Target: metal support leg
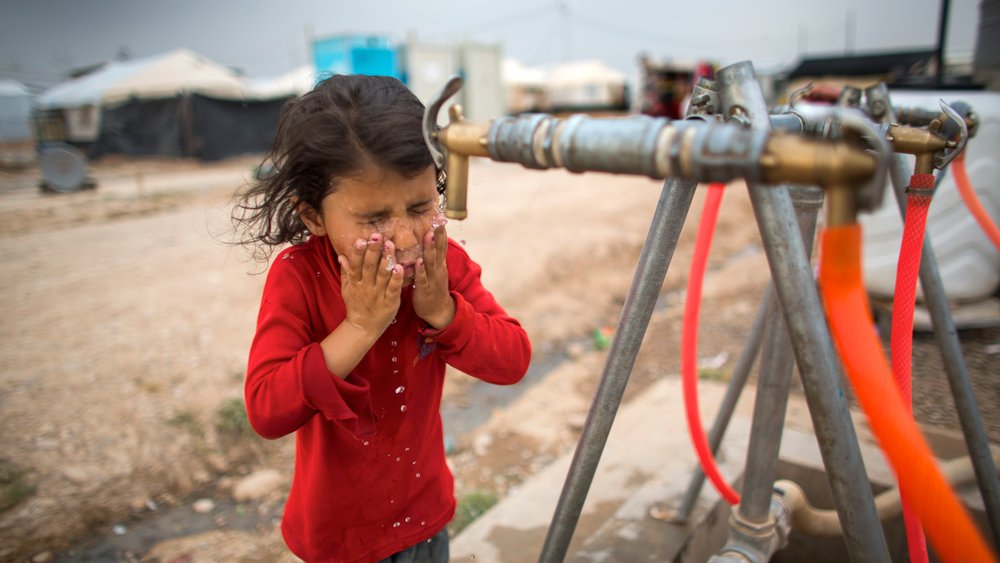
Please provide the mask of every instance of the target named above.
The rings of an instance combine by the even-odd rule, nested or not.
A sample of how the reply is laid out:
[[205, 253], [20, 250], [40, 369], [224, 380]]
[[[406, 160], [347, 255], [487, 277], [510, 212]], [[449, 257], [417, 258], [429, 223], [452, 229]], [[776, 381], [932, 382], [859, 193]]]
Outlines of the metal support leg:
[[[770, 516], [773, 485], [775, 478], [794, 360], [782, 310], [776, 300], [768, 321], [768, 330], [765, 336], [762, 362], [758, 383], [741, 500], [738, 510], [739, 516], [746, 521], [755, 524], [765, 523]], [[823, 190], [813, 187], [792, 187], [790, 191], [807, 257], [811, 255], [817, 221], [817, 215], [823, 200]]]
[[[874, 506], [874, 500], [870, 487], [857, 485], [868, 482], [854, 428], [850, 418], [838, 368], [838, 363], [801, 236], [797, 236], [794, 211], [787, 189], [780, 187], [764, 187], [750, 185], [750, 196], [777, 292], [783, 308], [818, 442], [840, 519], [844, 526], [846, 544], [852, 559], [858, 561], [890, 561], [888, 549]], [[729, 115], [740, 113], [747, 115], [756, 128], [769, 128], [766, 104], [750, 63], [740, 63], [721, 70], [717, 75], [723, 112]]]
[[620, 403], [677, 243], [697, 185], [694, 181], [671, 180], [665, 182], [615, 334], [598, 388], [580, 438], [539, 559], [540, 562], [562, 562], [566, 555], [587, 494]]
[[781, 308], [776, 302], [769, 311], [762, 353], [762, 360], [758, 378], [757, 389], [740, 502], [737, 508], [740, 517], [750, 522], [761, 524], [767, 521], [775, 476], [793, 366], [793, 359]]

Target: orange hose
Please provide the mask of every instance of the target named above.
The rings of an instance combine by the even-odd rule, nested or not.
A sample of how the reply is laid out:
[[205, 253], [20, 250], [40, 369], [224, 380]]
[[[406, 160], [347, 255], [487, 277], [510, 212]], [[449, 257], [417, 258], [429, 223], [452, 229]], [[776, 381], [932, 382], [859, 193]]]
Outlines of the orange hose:
[[951, 163], [959, 193], [970, 212], [996, 248], [1000, 250], [1000, 230], [990, 217], [976, 195], [967, 174], [965, 163], [965, 151], [963, 150]]
[[697, 386], [697, 344], [698, 322], [702, 285], [708, 254], [725, 185], [721, 183], [711, 183], [709, 187], [704, 206], [692, 259], [683, 315], [681, 356], [682, 372], [682, 386], [687, 424], [691, 441], [704, 473], [722, 497], [731, 505], [739, 504], [739, 494], [726, 483], [717, 466], [701, 423]]
[[[911, 178], [908, 193], [903, 236], [897, 263], [893, 308], [891, 338], [891, 368], [904, 403], [912, 413], [912, 392], [911, 379], [913, 320], [916, 297], [916, 289], [925, 235], [926, 220], [935, 184], [935, 177], [930, 174], [914, 174]], [[910, 563], [928, 563], [928, 556], [925, 536], [919, 520], [910, 506], [907, 498], [902, 497], [903, 513]]]
[[824, 306], [834, 339], [857, 398], [868, 418], [869, 424], [897, 476], [902, 496], [906, 498], [920, 519], [937, 554], [946, 562], [962, 563], [997, 561], [937, 466], [930, 449], [908, 411], [894, 383], [892, 374], [871, 321], [871, 312], [863, 285], [861, 271], [861, 232], [858, 224], [848, 226], [828, 228], [821, 235], [820, 283]]

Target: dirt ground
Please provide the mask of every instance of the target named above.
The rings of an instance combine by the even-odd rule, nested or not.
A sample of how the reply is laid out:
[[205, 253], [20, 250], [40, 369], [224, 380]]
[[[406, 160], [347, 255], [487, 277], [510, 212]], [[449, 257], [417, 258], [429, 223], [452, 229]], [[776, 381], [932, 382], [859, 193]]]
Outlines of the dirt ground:
[[[0, 306], [5, 311], [0, 324], [0, 482], [5, 486], [0, 512], [0, 561], [85, 561], [86, 546], [102, 540], [111, 559], [155, 561], [291, 561], [276, 526], [290, 477], [293, 439], [266, 442], [248, 434], [239, 412], [244, 368], [266, 266], [249, 260], [244, 250], [230, 245], [229, 205], [233, 193], [252, 175], [257, 159], [241, 158], [210, 165], [187, 161], [107, 159], [90, 167], [98, 189], [59, 196], [39, 192], [37, 171], [0, 172]], [[459, 499], [480, 492], [497, 499], [575, 444], [607, 353], [595, 346], [594, 331], [615, 327], [660, 191], [660, 181], [595, 174], [528, 171], [512, 165], [473, 162], [467, 221], [449, 223], [448, 230], [484, 268], [484, 283], [527, 330], [534, 346], [536, 375], [518, 396], [499, 405], [480, 399], [479, 383], [459, 373], [450, 373], [443, 406], [482, 424], [448, 436]], [[699, 354], [721, 378], [732, 367], [769, 276], [745, 190], [735, 186], [727, 192], [713, 244], [703, 299]], [[678, 374], [681, 308], [697, 221], [689, 220], [674, 259], [629, 387], [629, 397], [657, 379]], [[978, 378], [991, 374], [1000, 333], [989, 328], [971, 335], [979, 345], [970, 367]], [[168, 512], [178, 519], [208, 518], [207, 528], [193, 534], [182, 522], [165, 523]], [[979, 401], [994, 409], [1000, 398], [993, 383]], [[700, 193], [690, 215], [698, 218], [703, 197]], [[926, 377], [940, 384], [940, 368]], [[954, 426], [947, 415], [935, 423]], [[1000, 434], [991, 422], [992, 440]]]

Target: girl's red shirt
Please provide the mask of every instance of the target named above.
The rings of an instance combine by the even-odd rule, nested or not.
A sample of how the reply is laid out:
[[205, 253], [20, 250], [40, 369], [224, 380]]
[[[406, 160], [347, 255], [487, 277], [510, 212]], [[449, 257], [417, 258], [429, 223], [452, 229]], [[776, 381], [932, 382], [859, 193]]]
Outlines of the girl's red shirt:
[[450, 291], [456, 306], [455, 320], [443, 330], [432, 330], [413, 312], [411, 287], [404, 288], [400, 308], [394, 321], [352, 372], [343, 379], [328, 371], [319, 343], [345, 319], [339, 265], [327, 237], [316, 237], [280, 252], [271, 267], [264, 287], [256, 333], [250, 351], [245, 393], [248, 416], [255, 431], [269, 440], [296, 433], [296, 453], [294, 477], [281, 526], [288, 547], [304, 561], [374, 562], [432, 537], [448, 523], [454, 514], [453, 478], [446, 464], [440, 409], [446, 364], [483, 381], [504, 385], [519, 382], [528, 368], [531, 350], [527, 335], [519, 323], [505, 312], [480, 282], [481, 269], [459, 245], [449, 240], [447, 259]]

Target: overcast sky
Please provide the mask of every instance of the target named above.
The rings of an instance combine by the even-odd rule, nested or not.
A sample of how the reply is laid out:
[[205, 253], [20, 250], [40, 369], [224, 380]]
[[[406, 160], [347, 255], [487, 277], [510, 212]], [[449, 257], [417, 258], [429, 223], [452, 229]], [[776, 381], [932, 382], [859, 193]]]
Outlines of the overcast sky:
[[[636, 72], [637, 54], [644, 52], [655, 58], [709, 59], [723, 65], [749, 59], [761, 71], [792, 64], [801, 56], [896, 50], [933, 49], [936, 41], [941, 0], [566, 0], [562, 1], [508, 0], [500, 2], [437, 0], [342, 1], [318, 0], [0, 0], [0, 78], [14, 78], [37, 89], [60, 82], [68, 69], [110, 60], [122, 51], [137, 59], [184, 46], [220, 63], [238, 68], [251, 77], [274, 76], [311, 62], [307, 38], [353, 33], [386, 35], [395, 45], [414, 33], [420, 41], [448, 43], [467, 40], [500, 44], [505, 54], [532, 66], [579, 59], [599, 59], [632, 77]], [[946, 47], [948, 55], [972, 54], [978, 25], [979, 0], [952, 0]]]

